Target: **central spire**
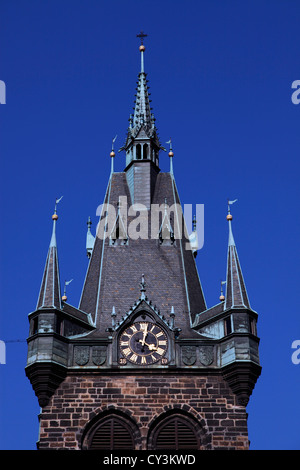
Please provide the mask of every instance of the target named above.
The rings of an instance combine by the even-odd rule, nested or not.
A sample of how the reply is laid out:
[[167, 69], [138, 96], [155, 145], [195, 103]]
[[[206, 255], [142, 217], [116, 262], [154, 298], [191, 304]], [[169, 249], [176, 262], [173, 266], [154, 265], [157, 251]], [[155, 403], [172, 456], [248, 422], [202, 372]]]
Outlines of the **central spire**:
[[130, 114], [129, 123], [125, 145], [120, 149], [126, 151], [126, 168], [133, 160], [151, 160], [158, 168], [159, 164], [159, 151], [161, 147], [158, 138], [154, 115], [152, 112], [150, 96], [147, 75], [144, 69], [144, 56], [146, 48], [142, 41], [147, 35], [141, 31], [141, 33], [137, 35], [141, 40], [141, 44], [139, 47], [141, 63], [138, 78], [134, 103], [133, 114]]
[[125, 170], [127, 181], [129, 187], [132, 203], [140, 203], [144, 205], [149, 209], [151, 204], [156, 178], [159, 171], [159, 152], [162, 148], [160, 144], [155, 124], [155, 120], [150, 103], [151, 103], [147, 77], [147, 75], [144, 70], [144, 60], [145, 46], [142, 41], [147, 35], [142, 31], [137, 35], [141, 40], [141, 44], [139, 48], [141, 63], [137, 84], [134, 106], [134, 113], [130, 115], [126, 141], [124, 145], [120, 150], [125, 150], [126, 154], [126, 166]]
[[141, 55], [141, 68], [140, 72], [138, 76], [137, 89], [134, 112], [133, 123], [133, 127], [137, 127], [140, 123], [150, 128], [152, 128], [154, 121], [154, 117], [151, 113], [151, 109], [146, 74], [144, 70], [144, 57], [145, 47], [143, 43], [143, 38], [148, 36], [142, 32], [136, 36], [141, 38], [141, 44], [139, 48]]

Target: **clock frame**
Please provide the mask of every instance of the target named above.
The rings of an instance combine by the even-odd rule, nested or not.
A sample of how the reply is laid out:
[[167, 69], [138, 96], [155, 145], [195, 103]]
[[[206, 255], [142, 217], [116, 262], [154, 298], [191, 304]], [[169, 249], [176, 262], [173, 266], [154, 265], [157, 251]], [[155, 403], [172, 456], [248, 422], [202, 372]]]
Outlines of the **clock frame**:
[[165, 356], [168, 349], [168, 338], [165, 332], [158, 324], [148, 321], [137, 321], [128, 326], [121, 334], [119, 340], [119, 350], [121, 355], [119, 363], [124, 364], [124, 359], [129, 362], [136, 365], [146, 366], [154, 364], [161, 360], [162, 362], [166, 361]]

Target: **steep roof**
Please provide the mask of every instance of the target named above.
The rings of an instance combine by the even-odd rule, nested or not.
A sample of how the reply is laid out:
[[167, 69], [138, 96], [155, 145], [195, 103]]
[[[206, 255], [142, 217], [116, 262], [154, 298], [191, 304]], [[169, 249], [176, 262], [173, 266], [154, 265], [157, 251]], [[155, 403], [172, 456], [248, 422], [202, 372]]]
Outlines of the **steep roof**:
[[37, 304], [37, 308], [46, 307], [52, 307], [61, 308], [61, 294], [60, 285], [59, 270], [57, 249], [56, 234], [56, 225], [58, 217], [55, 209], [55, 212], [52, 217], [53, 222], [53, 226], [52, 235], [49, 247], [45, 266], [39, 295]]
[[[139, 282], [144, 273], [147, 285], [147, 296], [157, 307], [162, 315], [169, 316], [173, 305], [176, 315], [175, 326], [182, 329], [182, 335], [191, 335], [190, 326], [196, 314], [206, 309], [205, 302], [192, 250], [186, 249], [185, 244], [188, 240], [184, 236], [182, 240], [177, 239], [174, 244], [160, 244], [157, 233], [157, 239], [151, 239], [151, 213], [147, 210], [148, 220], [148, 239], [135, 239], [129, 237], [128, 245], [112, 246], [109, 242], [109, 238], [103, 239], [103, 233], [98, 232], [83, 288], [79, 309], [92, 314], [100, 334], [104, 334], [106, 328], [111, 326], [111, 310], [115, 307], [117, 318], [125, 314], [139, 297]], [[152, 202], [161, 206], [163, 211], [166, 198], [169, 206], [180, 202], [174, 179], [170, 173], [159, 173], [156, 180]], [[117, 207], [120, 196], [126, 197], [130, 206], [130, 197], [125, 172], [111, 174], [105, 200], [114, 207], [117, 214]], [[177, 223], [177, 215], [176, 211], [170, 215], [171, 224]], [[130, 233], [130, 224], [137, 218], [128, 216], [128, 228]]]
[[243, 276], [234, 239], [231, 225], [232, 217], [230, 213], [227, 217], [229, 225], [228, 253], [227, 258], [226, 290], [224, 306], [224, 310], [235, 307], [239, 307], [243, 306], [249, 308], [250, 308], [250, 305]]

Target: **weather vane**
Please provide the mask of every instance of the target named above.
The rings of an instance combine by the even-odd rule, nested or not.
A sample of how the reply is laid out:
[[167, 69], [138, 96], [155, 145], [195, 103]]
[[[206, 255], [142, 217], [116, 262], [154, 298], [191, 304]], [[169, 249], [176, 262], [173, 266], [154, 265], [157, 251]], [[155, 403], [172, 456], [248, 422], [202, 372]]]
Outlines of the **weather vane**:
[[139, 37], [141, 41], [141, 45], [143, 45], [143, 39], [149, 35], [145, 34], [141, 29], [141, 31], [138, 35], [137, 33], [137, 37]]

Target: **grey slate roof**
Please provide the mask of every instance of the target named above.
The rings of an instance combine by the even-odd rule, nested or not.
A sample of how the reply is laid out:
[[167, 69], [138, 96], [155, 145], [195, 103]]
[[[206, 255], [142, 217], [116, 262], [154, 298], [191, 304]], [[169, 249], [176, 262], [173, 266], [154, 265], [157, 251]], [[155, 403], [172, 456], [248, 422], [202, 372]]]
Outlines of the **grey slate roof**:
[[[176, 240], [174, 245], [160, 245], [158, 240], [146, 239], [130, 240], [127, 246], [110, 246], [107, 238], [104, 243], [97, 235], [94, 248], [90, 261], [79, 307], [83, 311], [91, 313], [96, 322], [99, 335], [106, 336], [105, 329], [111, 325], [111, 311], [114, 306], [118, 319], [140, 298], [139, 285], [143, 273], [145, 276], [147, 297], [156, 305], [162, 315], [168, 317], [173, 305], [176, 316], [175, 321], [175, 326], [182, 329], [182, 337], [197, 334], [191, 331], [190, 326], [196, 314], [206, 309], [204, 298], [192, 250], [185, 250], [185, 240]], [[175, 202], [180, 202], [174, 180], [169, 173], [158, 173], [153, 195], [153, 203], [164, 204], [166, 197], [169, 207]], [[117, 207], [118, 200], [120, 195], [127, 196], [130, 205], [130, 196], [125, 173], [112, 173], [105, 200]], [[174, 224], [174, 216], [171, 212], [171, 223]], [[132, 219], [128, 216], [128, 226]], [[149, 218], [149, 234], [150, 232], [150, 216]]]
[[250, 305], [243, 276], [238, 256], [237, 251], [232, 232], [231, 221], [229, 219], [229, 239], [228, 246], [227, 269], [226, 288], [226, 292], [224, 306], [224, 310], [235, 307], [239, 307], [243, 306], [249, 308], [250, 308]]
[[61, 308], [61, 296], [60, 285], [59, 270], [57, 249], [56, 238], [56, 220], [53, 220], [53, 230], [45, 266], [38, 300], [37, 305], [37, 309], [43, 307], [52, 307]]

